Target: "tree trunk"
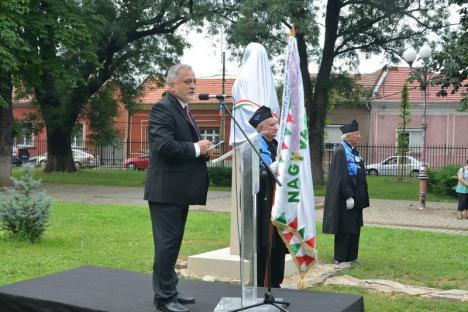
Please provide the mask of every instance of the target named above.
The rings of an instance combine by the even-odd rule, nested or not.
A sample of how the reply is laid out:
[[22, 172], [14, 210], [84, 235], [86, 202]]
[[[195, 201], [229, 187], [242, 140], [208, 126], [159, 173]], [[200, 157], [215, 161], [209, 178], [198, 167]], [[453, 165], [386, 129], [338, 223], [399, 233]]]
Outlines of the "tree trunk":
[[63, 128], [58, 131], [47, 131], [47, 145], [48, 151], [47, 164], [43, 172], [52, 172], [56, 171], [63, 172], [75, 172], [76, 168], [74, 163], [71, 146], [71, 137], [72, 129], [63, 129]]
[[313, 175], [313, 182], [317, 185], [323, 185], [324, 183], [322, 162], [324, 149], [323, 142], [325, 123], [327, 112], [329, 84], [331, 72], [335, 55], [335, 44], [337, 39], [338, 23], [341, 6], [341, 1], [337, 0], [329, 0], [327, 6], [325, 25], [326, 30], [321, 62], [318, 73], [312, 100], [308, 106], [309, 126], [310, 135], [309, 139], [311, 148], [311, 156]]
[[12, 98], [12, 92], [13, 90], [10, 72], [0, 71], [0, 96], [6, 101], [3, 105], [0, 102], [0, 187], [9, 186], [13, 183], [10, 178], [12, 173], [12, 155], [13, 133], [13, 121]]
[[[310, 109], [312, 106], [312, 91], [310, 74], [308, 68], [308, 64], [307, 51], [304, 34], [297, 31], [296, 38], [298, 47], [298, 51], [300, 59], [300, 67], [303, 81], [304, 97], [304, 101], [306, 109], [307, 116], [309, 116], [309, 121], [311, 116]], [[313, 180], [314, 184], [323, 184], [315, 178], [315, 174], [318, 170], [322, 170], [320, 165], [316, 167], [313, 160], [311, 164], [312, 168]], [[311, 160], [314, 153], [311, 137], [312, 137], [311, 132], [310, 123], [309, 125], [309, 141]]]
[[81, 89], [77, 88], [68, 95], [64, 95], [57, 91], [55, 79], [50, 74], [45, 73], [42, 78], [43, 82], [41, 88], [35, 88], [35, 93], [39, 106], [47, 131], [47, 163], [43, 172], [74, 172], [77, 170], [74, 163], [71, 146], [71, 135], [82, 106], [86, 101], [82, 97]]

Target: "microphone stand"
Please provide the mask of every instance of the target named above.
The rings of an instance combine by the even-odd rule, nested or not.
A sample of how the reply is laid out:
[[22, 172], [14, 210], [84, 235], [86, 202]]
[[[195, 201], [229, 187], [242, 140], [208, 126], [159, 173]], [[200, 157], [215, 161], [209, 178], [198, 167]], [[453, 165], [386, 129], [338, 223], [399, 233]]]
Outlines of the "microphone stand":
[[[264, 297], [263, 302], [246, 306], [241, 308], [229, 311], [230, 312], [235, 312], [247, 310], [256, 307], [264, 305], [271, 305], [277, 308], [283, 312], [288, 312], [287, 310], [280, 306], [281, 305], [288, 307], [291, 304], [288, 302], [280, 301], [276, 301], [271, 289], [271, 260], [272, 238], [272, 234], [273, 230], [271, 221], [270, 219], [268, 230], [267, 257], [266, 261], [267, 265], [266, 271], [268, 275], [268, 288], [266, 293], [264, 293]], [[259, 152], [250, 140], [248, 136], [240, 126], [237, 121], [229, 110], [225, 105], [224, 98], [220, 98], [219, 101], [220, 107], [226, 111], [232, 120], [239, 129], [251, 147], [259, 157], [259, 161], [263, 164], [268, 173], [260, 173], [261, 178], [265, 181], [271, 176], [274, 180], [277, 185], [281, 187], [282, 185], [281, 183], [271, 169], [263, 160]], [[263, 199], [266, 207], [268, 197], [271, 196], [270, 191], [271, 188], [270, 185], [266, 185], [265, 190], [265, 194]]]

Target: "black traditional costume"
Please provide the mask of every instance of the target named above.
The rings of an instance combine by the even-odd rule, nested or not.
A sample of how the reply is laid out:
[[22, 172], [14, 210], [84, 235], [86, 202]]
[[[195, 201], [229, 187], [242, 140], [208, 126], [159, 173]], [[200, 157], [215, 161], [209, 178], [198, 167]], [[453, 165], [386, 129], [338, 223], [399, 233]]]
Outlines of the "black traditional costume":
[[[325, 198], [323, 220], [323, 233], [335, 234], [334, 247], [334, 256], [335, 262], [348, 262], [357, 260], [358, 256], [360, 229], [363, 224], [363, 213], [362, 209], [369, 206], [368, 190], [364, 163], [357, 150], [343, 140], [335, 149], [329, 170], [329, 174]], [[358, 131], [358, 125], [356, 121], [351, 122], [353, 123], [341, 127], [343, 134]], [[351, 209], [347, 209], [346, 201], [349, 197], [354, 199], [354, 207]]]
[[[257, 195], [257, 285], [268, 287], [265, 283], [267, 279], [264, 277], [268, 276], [267, 267], [269, 240], [271, 236], [271, 287], [279, 288], [284, 278], [285, 256], [288, 251], [281, 238], [273, 227], [271, 220], [272, 201], [274, 193], [275, 183], [273, 178], [268, 170], [265, 166], [269, 166], [276, 160], [277, 148], [278, 144], [276, 140], [268, 141], [262, 136], [258, 136], [259, 150], [262, 157], [262, 162], [260, 162], [260, 186]], [[272, 117], [271, 110], [267, 107], [261, 106], [250, 119], [249, 122], [255, 129], [263, 121]]]

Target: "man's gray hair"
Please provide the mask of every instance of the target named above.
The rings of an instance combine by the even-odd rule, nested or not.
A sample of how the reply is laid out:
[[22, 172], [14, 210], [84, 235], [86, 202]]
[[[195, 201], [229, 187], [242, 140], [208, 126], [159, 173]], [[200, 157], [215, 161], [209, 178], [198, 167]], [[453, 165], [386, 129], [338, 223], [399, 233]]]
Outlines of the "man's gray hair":
[[184, 64], [177, 64], [171, 67], [170, 67], [167, 73], [166, 80], [166, 85], [177, 80], [178, 77], [181, 70], [193, 70], [191, 66]]
[[345, 140], [353, 133], [346, 133], [341, 136], [341, 140]]

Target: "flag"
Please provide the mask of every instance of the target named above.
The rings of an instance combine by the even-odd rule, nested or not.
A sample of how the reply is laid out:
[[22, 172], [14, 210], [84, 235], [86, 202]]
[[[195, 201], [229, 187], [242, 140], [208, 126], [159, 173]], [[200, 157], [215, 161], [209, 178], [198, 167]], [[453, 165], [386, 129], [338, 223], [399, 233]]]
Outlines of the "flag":
[[299, 56], [295, 37], [290, 36], [285, 66], [284, 87], [278, 143], [278, 169], [276, 174], [282, 186], [276, 188], [275, 196], [272, 211], [272, 220], [286, 245], [296, 265], [301, 278], [300, 286], [304, 287], [304, 276], [316, 261], [315, 250], [316, 237], [315, 218], [315, 207], [308, 134], [306, 112], [304, 102], [304, 96]]
[[[251, 126], [248, 121], [255, 111], [262, 106], [266, 106], [271, 108], [273, 116], [276, 117], [279, 113], [279, 106], [273, 76], [267, 53], [265, 49], [261, 44], [252, 42], [245, 49], [243, 56], [242, 64], [239, 71], [239, 74], [233, 86], [232, 92], [234, 103], [233, 110], [233, 114], [241, 129], [249, 136], [256, 134], [256, 129]], [[245, 138], [239, 128], [231, 121], [230, 135], [229, 144], [231, 145], [244, 141]]]

